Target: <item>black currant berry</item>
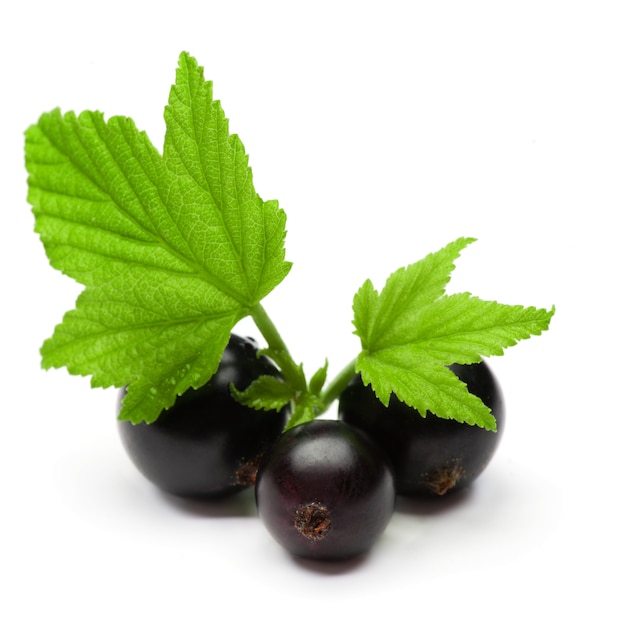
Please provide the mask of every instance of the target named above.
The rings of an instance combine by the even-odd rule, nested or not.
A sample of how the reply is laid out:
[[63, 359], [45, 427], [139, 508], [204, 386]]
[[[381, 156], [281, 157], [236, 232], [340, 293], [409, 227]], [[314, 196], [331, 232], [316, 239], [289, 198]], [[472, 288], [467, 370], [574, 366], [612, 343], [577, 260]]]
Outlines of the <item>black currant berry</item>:
[[467, 385], [469, 392], [479, 397], [491, 410], [497, 422], [497, 433], [449, 419], [441, 419], [429, 413], [424, 417], [392, 395], [389, 406], [385, 407], [376, 397], [370, 386], [364, 386], [359, 376], [355, 377], [341, 395], [339, 402], [339, 418], [366, 431], [386, 452], [394, 469], [397, 493], [405, 496], [440, 495], [457, 491], [473, 482], [485, 468], [493, 456], [501, 438], [504, 425], [504, 405], [501, 390], [495, 378], [484, 361], [469, 365], [453, 365], [449, 368]]
[[394, 508], [395, 494], [393, 476], [386, 459], [378, 446], [361, 430], [339, 421], [318, 419], [295, 427], [284, 433], [268, 453], [260, 466], [256, 486], [257, 508], [262, 521], [276, 541], [294, 555], [315, 559], [331, 560], [344, 559], [366, 552], [386, 528]]
[[190, 389], [177, 399], [173, 407], [164, 411], [154, 423], [134, 425], [127, 421], [118, 421], [120, 435], [126, 451], [135, 465], [146, 478], [166, 492], [185, 497], [218, 497], [239, 491], [254, 484], [261, 456], [280, 435], [288, 417], [286, 409], [280, 412], [256, 410], [241, 405], [231, 396], [230, 383], [242, 390], [261, 375], [278, 376], [279, 372], [269, 360], [263, 357], [257, 358], [257, 346], [252, 340], [232, 335], [217, 371], [206, 385], [196, 390]]

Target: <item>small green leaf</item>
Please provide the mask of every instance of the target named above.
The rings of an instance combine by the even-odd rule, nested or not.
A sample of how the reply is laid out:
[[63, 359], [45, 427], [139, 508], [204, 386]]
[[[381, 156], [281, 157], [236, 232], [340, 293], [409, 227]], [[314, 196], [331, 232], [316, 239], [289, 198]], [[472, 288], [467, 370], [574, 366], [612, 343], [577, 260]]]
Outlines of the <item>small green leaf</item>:
[[328, 368], [328, 360], [326, 360], [325, 364], [322, 368], [318, 369], [316, 373], [312, 376], [309, 385], [309, 390], [313, 395], [317, 395], [321, 393], [323, 387], [326, 381]]
[[71, 310], [42, 347], [43, 367], [66, 367], [70, 373], [91, 376], [93, 386], [129, 386], [119, 419], [151, 422], [186, 389], [203, 385], [215, 373], [233, 326], [283, 280], [291, 266], [284, 259], [285, 215], [276, 202], [263, 202], [255, 192], [247, 157], [239, 138], [229, 133], [227, 120], [195, 60], [183, 52], [166, 112], [166, 137], [163, 157], [129, 118], [114, 117], [106, 121], [101, 113], [46, 113], [26, 131], [25, 159], [29, 177], [29, 198], [35, 217], [35, 225], [52, 266], [86, 286]]
[[231, 384], [231, 392], [237, 401], [251, 408], [258, 409], [279, 411], [293, 399], [293, 392], [289, 385], [273, 376], [261, 376], [255, 380], [244, 390], [238, 390]]
[[287, 430], [302, 424], [313, 420], [318, 416], [319, 402], [319, 397], [307, 393], [305, 393], [300, 395], [292, 413], [285, 428]]
[[513, 306], [482, 300], [465, 293], [448, 296], [443, 292], [460, 250], [473, 239], [459, 239], [441, 250], [406, 268], [402, 268], [391, 275], [380, 294], [375, 291], [370, 281], [366, 282], [354, 297], [354, 323], [357, 335], [361, 338], [362, 350], [357, 360], [357, 368], [365, 384], [370, 384], [383, 404], [387, 405], [392, 394], [424, 415], [428, 411], [441, 417], [495, 429], [493, 417], [481, 401], [467, 391], [466, 387], [446, 366], [455, 363], [467, 364], [477, 362], [488, 356], [501, 355], [504, 349], [514, 345], [519, 341], [547, 330], [554, 311], [531, 307]]

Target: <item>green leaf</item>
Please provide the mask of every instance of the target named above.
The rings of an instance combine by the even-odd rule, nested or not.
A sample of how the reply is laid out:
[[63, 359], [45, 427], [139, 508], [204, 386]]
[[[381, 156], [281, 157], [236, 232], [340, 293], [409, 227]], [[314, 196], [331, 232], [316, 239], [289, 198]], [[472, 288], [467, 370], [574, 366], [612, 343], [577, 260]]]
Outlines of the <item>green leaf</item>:
[[287, 430], [296, 426], [313, 420], [323, 413], [327, 407], [320, 396], [327, 377], [328, 361], [314, 373], [306, 389], [294, 389], [293, 400], [293, 409], [285, 428]]
[[231, 393], [237, 401], [251, 408], [263, 410], [272, 410], [279, 411], [292, 400], [294, 395], [292, 389], [287, 383], [272, 376], [261, 376], [255, 380], [244, 390], [238, 390], [231, 384]]
[[225, 292], [234, 292], [236, 299], [251, 307], [264, 298], [287, 274], [291, 265], [284, 262], [285, 215], [276, 201], [263, 202], [255, 191], [245, 149], [238, 136], [229, 134], [228, 122], [219, 102], [212, 99], [212, 83], [204, 81], [202, 69], [191, 56], [181, 54], [176, 83], [172, 88], [165, 112], [166, 129], [163, 158], [180, 183], [181, 202], [178, 218], [185, 234], [185, 239], [194, 255], [211, 261], [212, 277], [219, 282]]
[[459, 239], [415, 264], [392, 273], [379, 295], [368, 280], [356, 294], [353, 302], [355, 333], [361, 338], [362, 348], [356, 367], [365, 384], [370, 384], [383, 404], [387, 406], [391, 393], [423, 415], [429, 411], [441, 417], [481, 426], [493, 430], [497, 427], [490, 411], [479, 399], [468, 392], [466, 387], [446, 366], [456, 363], [468, 364], [480, 361], [484, 357], [501, 355], [504, 349], [547, 329], [554, 312], [532, 307], [514, 306], [481, 300], [466, 293], [445, 296], [444, 290], [458, 254], [473, 239]]
[[323, 367], [319, 368], [316, 372], [311, 378], [309, 386], [309, 391], [314, 395], [319, 395], [322, 391], [324, 385], [326, 381], [328, 369], [328, 361], [327, 359]]
[[313, 420], [319, 415], [320, 403], [318, 396], [306, 392], [299, 395], [298, 400], [284, 430], [288, 430], [294, 427]]
[[454, 267], [454, 262], [463, 248], [476, 240], [471, 238], [459, 238], [438, 252], [430, 254], [421, 261], [408, 267], [399, 269], [388, 277], [384, 289], [383, 297], [379, 297], [369, 280], [362, 286], [355, 299], [355, 325], [365, 348], [375, 350], [377, 345], [384, 345], [394, 340], [387, 338], [388, 331], [393, 331], [396, 321], [403, 318], [444, 294], [445, 288], [450, 279], [450, 275]]
[[186, 389], [203, 385], [215, 373], [233, 326], [283, 280], [291, 266], [284, 259], [285, 215], [276, 202], [263, 202], [255, 192], [247, 157], [239, 138], [229, 133], [227, 120], [195, 60], [183, 52], [165, 115], [167, 128], [163, 157], [129, 118], [113, 117], [107, 121], [100, 112], [65, 113], [56, 110], [44, 115], [26, 131], [25, 159], [29, 177], [28, 199], [34, 209], [35, 225], [52, 266], [86, 286], [72, 309], [41, 348], [43, 367], [66, 367], [70, 373], [91, 376], [93, 386], [129, 386], [119, 419], [151, 422]]

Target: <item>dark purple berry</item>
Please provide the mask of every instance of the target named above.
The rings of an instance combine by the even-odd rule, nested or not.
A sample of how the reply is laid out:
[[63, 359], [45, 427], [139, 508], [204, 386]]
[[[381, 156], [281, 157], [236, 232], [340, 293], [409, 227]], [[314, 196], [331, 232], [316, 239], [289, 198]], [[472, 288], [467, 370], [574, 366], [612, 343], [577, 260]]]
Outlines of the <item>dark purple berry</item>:
[[240, 405], [231, 395], [230, 384], [241, 390], [261, 375], [279, 376], [276, 367], [265, 357], [257, 358], [257, 346], [252, 340], [232, 335], [217, 372], [206, 385], [196, 390], [190, 389], [177, 399], [173, 407], [164, 411], [154, 423], [134, 425], [127, 421], [118, 421], [121, 439], [130, 458], [143, 475], [162, 490], [179, 496], [192, 497], [218, 497], [239, 491], [255, 483], [259, 462], [263, 454], [282, 432], [288, 416], [286, 410], [279, 412], [257, 410]]
[[458, 422], [452, 419], [441, 419], [429, 413], [424, 417], [392, 395], [388, 408], [384, 406], [376, 397], [370, 386], [364, 386], [359, 376], [355, 377], [341, 395], [339, 402], [339, 418], [366, 431], [381, 446], [388, 456], [394, 470], [397, 493], [405, 496], [442, 495], [460, 490], [474, 481], [485, 468], [493, 456], [501, 438], [504, 425], [504, 405], [501, 390], [495, 378], [484, 361], [469, 365], [453, 365], [449, 368], [467, 385], [469, 392], [479, 397], [491, 410], [497, 422], [497, 432]]
[[256, 484], [256, 499], [260, 518], [275, 540], [294, 555], [315, 559], [345, 559], [366, 552], [386, 528], [394, 508], [395, 496], [393, 477], [386, 459], [378, 446], [361, 430], [339, 421], [318, 419], [295, 427], [284, 433], [262, 461]]

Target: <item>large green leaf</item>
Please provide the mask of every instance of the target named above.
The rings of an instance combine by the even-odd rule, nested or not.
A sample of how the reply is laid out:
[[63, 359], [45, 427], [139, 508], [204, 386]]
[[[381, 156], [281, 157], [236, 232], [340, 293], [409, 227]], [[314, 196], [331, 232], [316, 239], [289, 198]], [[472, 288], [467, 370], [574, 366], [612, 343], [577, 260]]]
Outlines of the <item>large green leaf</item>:
[[87, 287], [42, 348], [43, 367], [66, 367], [72, 374], [91, 375], [93, 386], [129, 386], [120, 419], [151, 422], [187, 388], [200, 386], [214, 374], [233, 326], [283, 280], [291, 266], [284, 258], [285, 215], [276, 202], [263, 202], [255, 192], [247, 157], [239, 138], [229, 133], [227, 120], [195, 60], [183, 52], [166, 112], [167, 129], [163, 157], [129, 118], [113, 117], [107, 121], [99, 112], [65, 113], [56, 110], [43, 115], [26, 133], [26, 164], [29, 174], [29, 194], [39, 234], [52, 265]]

